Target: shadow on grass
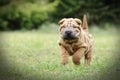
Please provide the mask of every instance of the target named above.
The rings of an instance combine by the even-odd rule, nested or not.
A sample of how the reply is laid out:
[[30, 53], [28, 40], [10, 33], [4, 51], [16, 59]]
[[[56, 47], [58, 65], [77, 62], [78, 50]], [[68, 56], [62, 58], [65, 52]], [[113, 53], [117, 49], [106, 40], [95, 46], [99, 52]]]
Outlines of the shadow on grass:
[[[20, 77], [21, 75], [22, 77], [22, 74], [17, 72], [12, 72], [10, 66], [10, 65], [6, 60], [5, 56], [4, 55], [5, 51], [4, 51], [0, 49], [0, 80], [16, 80], [16, 78], [19, 79]], [[17, 74], [16, 75], [16, 73], [17, 73]], [[18, 78], [18, 76], [19, 76], [19, 77]]]

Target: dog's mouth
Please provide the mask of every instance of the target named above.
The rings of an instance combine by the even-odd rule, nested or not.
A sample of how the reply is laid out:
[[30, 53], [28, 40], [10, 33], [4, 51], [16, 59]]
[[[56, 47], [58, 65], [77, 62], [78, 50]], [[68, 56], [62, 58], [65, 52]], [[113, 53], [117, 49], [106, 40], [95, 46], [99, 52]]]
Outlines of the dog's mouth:
[[61, 38], [63, 38], [63, 40], [72, 40], [77, 39], [77, 36], [75, 35], [65, 35]]

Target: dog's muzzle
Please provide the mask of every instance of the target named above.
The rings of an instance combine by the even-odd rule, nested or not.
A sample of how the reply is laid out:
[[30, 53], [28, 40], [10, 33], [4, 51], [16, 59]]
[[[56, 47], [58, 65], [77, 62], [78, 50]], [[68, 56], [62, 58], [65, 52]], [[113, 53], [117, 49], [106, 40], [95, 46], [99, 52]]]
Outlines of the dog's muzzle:
[[72, 34], [72, 31], [65, 31], [65, 34], [69, 36]]
[[64, 40], [71, 40], [76, 39], [76, 37], [73, 33], [72, 31], [65, 31], [65, 33], [63, 37]]

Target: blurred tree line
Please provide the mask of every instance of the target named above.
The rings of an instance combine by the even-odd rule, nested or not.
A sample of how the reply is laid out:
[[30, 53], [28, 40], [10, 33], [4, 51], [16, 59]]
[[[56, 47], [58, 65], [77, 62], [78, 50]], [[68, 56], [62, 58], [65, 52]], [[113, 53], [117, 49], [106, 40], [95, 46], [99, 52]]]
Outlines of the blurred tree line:
[[120, 5], [119, 7], [120, 0], [0, 0], [0, 30], [12, 30], [27, 29], [31, 30], [32, 29], [36, 29], [40, 27], [40, 25], [47, 21], [52, 22], [57, 22], [61, 19], [65, 17], [76, 17], [82, 19], [83, 15], [83, 14], [87, 14], [88, 19], [90, 24], [99, 24], [107, 22], [118, 24], [120, 24]]

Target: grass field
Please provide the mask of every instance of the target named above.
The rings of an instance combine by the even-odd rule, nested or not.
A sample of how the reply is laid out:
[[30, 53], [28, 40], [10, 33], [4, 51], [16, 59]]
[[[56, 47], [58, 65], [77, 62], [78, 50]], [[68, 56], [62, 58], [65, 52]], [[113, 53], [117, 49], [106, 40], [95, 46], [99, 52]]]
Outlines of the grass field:
[[56, 32], [50, 33], [52, 32], [45, 32], [37, 30], [38, 31], [15, 31], [11, 32], [11, 31], [4, 32], [0, 32], [1, 39], [0, 44], [1, 55], [0, 58], [1, 63], [0, 68], [1, 68], [0, 75], [1, 80], [109, 80], [115, 80], [118, 78], [120, 71], [120, 62], [116, 62], [120, 60], [119, 56], [120, 56], [118, 49], [119, 49], [118, 40], [117, 31], [115, 28], [109, 29], [105, 29], [91, 28], [90, 31], [94, 38], [94, 46], [92, 62], [90, 66], [85, 66], [84, 63], [84, 58], [82, 58], [82, 64], [77, 66], [75, 66], [72, 62], [70, 56], [69, 62], [68, 64], [64, 66], [60, 64], [60, 53], [57, 41], [58, 41], [60, 35]]

